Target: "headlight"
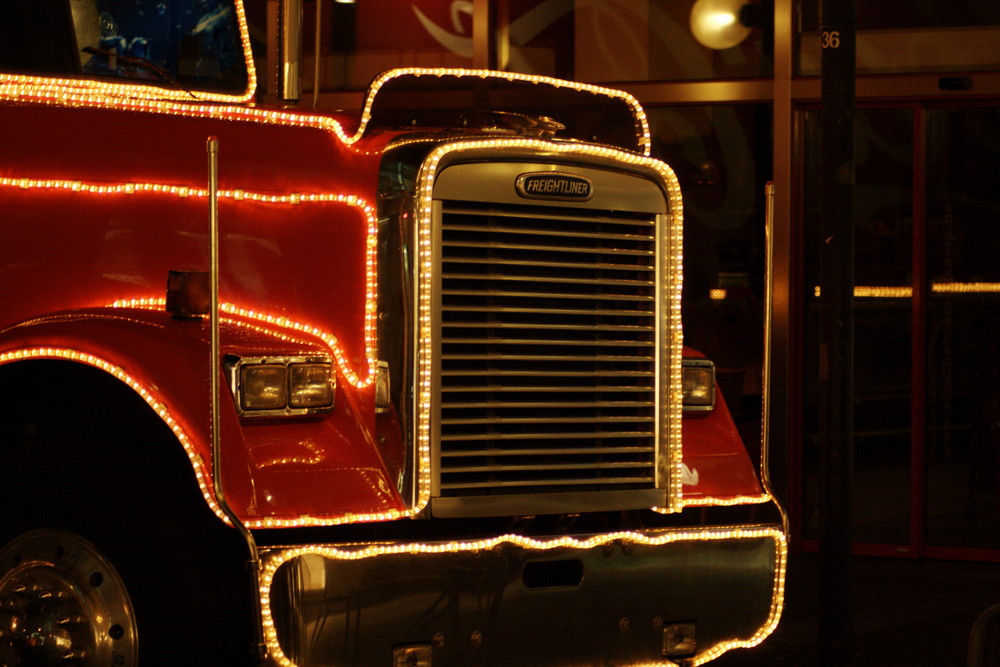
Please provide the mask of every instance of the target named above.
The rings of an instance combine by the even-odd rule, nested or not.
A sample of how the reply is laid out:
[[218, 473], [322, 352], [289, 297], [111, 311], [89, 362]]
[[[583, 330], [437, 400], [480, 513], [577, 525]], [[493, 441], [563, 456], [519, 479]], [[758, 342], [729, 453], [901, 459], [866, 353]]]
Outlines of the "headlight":
[[711, 360], [691, 358], [682, 360], [683, 407], [684, 411], [709, 411], [714, 408], [716, 388], [715, 383], [715, 369], [714, 364]]
[[302, 409], [332, 407], [334, 399], [334, 380], [332, 364], [328, 363], [294, 363], [289, 365], [289, 407]]
[[335, 380], [332, 359], [327, 357], [285, 357], [237, 358], [233, 357], [226, 363], [231, 386], [239, 413], [243, 417], [288, 416], [315, 414], [330, 411], [334, 406]]
[[243, 366], [240, 371], [239, 393], [240, 399], [240, 405], [243, 410], [272, 410], [283, 409], [287, 402], [287, 375], [286, 366], [274, 364], [254, 364]]

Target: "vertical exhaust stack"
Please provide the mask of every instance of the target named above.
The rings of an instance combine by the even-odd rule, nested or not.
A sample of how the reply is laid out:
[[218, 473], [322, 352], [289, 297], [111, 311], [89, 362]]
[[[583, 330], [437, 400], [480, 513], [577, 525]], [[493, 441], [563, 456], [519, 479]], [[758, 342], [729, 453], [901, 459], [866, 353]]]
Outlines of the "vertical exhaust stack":
[[301, 97], [301, 89], [300, 66], [302, 54], [302, 42], [303, 4], [302, 0], [281, 0], [278, 27], [279, 32], [277, 40], [280, 60], [278, 75], [278, 85], [277, 92], [280, 99], [286, 101], [299, 101]]

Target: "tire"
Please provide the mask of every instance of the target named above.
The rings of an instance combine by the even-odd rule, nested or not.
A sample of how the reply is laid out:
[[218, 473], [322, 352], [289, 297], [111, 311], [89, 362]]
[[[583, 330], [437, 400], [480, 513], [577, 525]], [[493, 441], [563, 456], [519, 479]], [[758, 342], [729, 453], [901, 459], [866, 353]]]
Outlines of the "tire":
[[[201, 495], [190, 463], [180, 444], [144, 403], [99, 394], [68, 396], [62, 406], [79, 406], [59, 419], [19, 414], [19, 437], [0, 439], [0, 582], [0, 667], [48, 667], [56, 665], [224, 666], [253, 664], [252, 585], [245, 544], [237, 532], [214, 515]], [[38, 649], [28, 626], [45, 624], [44, 640], [56, 648]], [[58, 591], [63, 606], [37, 599], [47, 589]], [[77, 618], [71, 630], [59, 624], [64, 611]]]

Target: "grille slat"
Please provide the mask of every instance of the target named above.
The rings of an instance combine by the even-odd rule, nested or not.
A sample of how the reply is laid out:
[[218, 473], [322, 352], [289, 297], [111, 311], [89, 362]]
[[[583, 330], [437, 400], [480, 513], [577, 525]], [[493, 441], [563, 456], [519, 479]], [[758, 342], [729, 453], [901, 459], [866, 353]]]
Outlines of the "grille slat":
[[[464, 297], [488, 299], [498, 297], [520, 299], [580, 299], [593, 300], [594, 295], [552, 292], [532, 291], [496, 290], [450, 289], [442, 293], [447, 297]], [[615, 295], [604, 295], [605, 300], [613, 298], [620, 301], [652, 302], [652, 297], [641, 295], [619, 294]]]
[[[557, 385], [553, 384], [524, 386], [512, 385], [473, 385], [453, 386], [442, 388], [446, 392], [455, 392], [459, 391], [465, 394], [480, 392], [503, 393], [519, 393], [582, 392], [600, 392], [604, 394], [621, 393], [648, 393], [650, 388], [642, 386], [615, 386], [605, 385], [593, 387], [587, 386], [579, 386]], [[461, 403], [451, 403], [453, 407]], [[503, 405], [511, 405], [508, 401]]]
[[[529, 274], [521, 275], [509, 275], [502, 273], [463, 273], [451, 272], [444, 275], [444, 279], [449, 281], [456, 280], [481, 281], [485, 280], [506, 281], [528, 281], [535, 284], [565, 284], [600, 285], [606, 287], [624, 287], [633, 288], [637, 286], [650, 287], [654, 284], [650, 280], [593, 278], [587, 278], [560, 276], [533, 275]], [[627, 296], [626, 292], [621, 296]]]
[[[590, 431], [583, 433], [576, 431], [563, 431], [532, 432], [519, 430], [515, 433], [506, 434], [500, 433], [485, 433], [442, 435], [440, 440], [456, 443], [490, 441], [518, 441], [574, 439], [583, 440], [585, 436], [595, 441], [602, 441], [621, 439], [631, 439], [637, 441], [644, 441], [652, 436], [651, 431]], [[579, 453], [602, 454], [601, 447], [592, 447]], [[538, 455], [546, 455], [545, 450], [538, 450]], [[449, 455], [455, 450], [448, 450], [442, 455]], [[650, 448], [639, 448], [645, 451], [654, 451]]]
[[446, 498], [598, 491], [648, 490], [656, 486], [656, 317], [656, 215], [528, 206], [442, 202], [438, 337], [440, 368], [437, 420], [440, 448], [437, 464], [439, 494]]
[[[494, 342], [501, 345], [544, 346], [548, 345], [589, 346], [597, 348], [612, 347], [652, 347], [653, 343], [645, 341], [616, 340], [600, 341], [554, 340], [537, 338], [539, 339], [508, 339]], [[475, 345], [481, 345], [482, 339], [467, 338], [450, 338], [443, 340], [446, 345], [460, 345], [464, 344]]]
[[646, 454], [653, 452], [652, 448], [630, 447], [606, 447], [589, 449], [575, 448], [569, 448], [557, 449], [553, 448], [528, 450], [524, 449], [513, 449], [509, 448], [501, 450], [491, 449], [468, 450], [447, 452], [446, 456], [480, 456], [507, 457], [544, 454], [549, 456], [589, 454], [631, 453]]
[[[523, 259], [519, 260], [499, 258], [492, 258], [489, 263], [496, 267], [518, 266], [535, 268], [540, 267], [562, 270], [566, 269], [573, 270], [595, 271], [640, 272], [653, 275], [653, 268], [645, 265], [634, 265], [619, 263], [612, 263], [604, 261], [587, 263], [564, 260], [541, 260]], [[483, 264], [483, 259], [476, 257], [465, 257], [459, 256], [448, 259], [453, 264]]]
[[[563, 408], [579, 408], [579, 403], [568, 401], [540, 401], [528, 402], [506, 401], [502, 402], [496, 401], [467, 401], [450, 403], [450, 407], [456, 409], [493, 409], [500, 408], [513, 409], [517, 408], [538, 409]], [[603, 402], [593, 402], [589, 404], [593, 407], [612, 408], [639, 407], [648, 407], [652, 404], [648, 401], [605, 401]]]
[[[599, 479], [585, 478], [552, 479], [545, 481], [546, 486], [558, 487], [575, 486], [586, 486], [599, 485], [608, 487], [634, 483], [638, 480], [652, 484], [653, 480], [652, 476], [644, 477], [607, 477]], [[442, 484], [442, 489], [495, 489], [496, 482], [475, 482], [460, 484]], [[538, 482], [524, 479], [514, 479], [503, 482], [504, 488], [531, 487], [537, 486]]]
[[[510, 252], [521, 251], [526, 252], [564, 254], [576, 253], [585, 254], [599, 258], [604, 255], [619, 258], [623, 255], [631, 255], [645, 257], [652, 257], [653, 253], [646, 251], [615, 247], [596, 248], [583, 246], [578, 247], [570, 246], [539, 245], [483, 242], [479, 243], [471, 242], [445, 242], [442, 249], [455, 248], [497, 251], [498, 250]], [[473, 255], [467, 258], [474, 259]]]
[[495, 305], [471, 305], [469, 306], [453, 306], [443, 309], [443, 312], [499, 313], [516, 314], [540, 314], [545, 315], [552, 314], [567, 315], [590, 316], [623, 317], [652, 320], [655, 315], [650, 312], [635, 310], [624, 310], [573, 308], [556, 308], [522, 307]]
[[[555, 238], [564, 237], [578, 239], [594, 239], [624, 241], [637, 241], [646, 242], [651, 241], [653, 237], [649, 235], [620, 233], [590, 233], [552, 229], [546, 231], [546, 235]], [[491, 228], [492, 234], [515, 235], [524, 235], [539, 236], [539, 229], [535, 227], [520, 227], [496, 225]], [[479, 227], [470, 225], [458, 225], [453, 224], [443, 227], [446, 232], [471, 232], [476, 233], [480, 231]], [[545, 250], [553, 249], [545, 246]]]
[[[591, 371], [576, 371], [564, 369], [542, 370], [513, 369], [493, 370], [488, 372], [466, 369], [442, 370], [441, 376], [458, 377], [480, 376], [501, 377], [537, 377], [540, 381], [553, 376], [571, 378], [591, 378], [595, 374]], [[615, 377], [619, 378], [630, 377], [648, 378], [649, 374], [644, 371], [632, 371], [607, 369], [600, 374], [605, 378]], [[452, 387], [445, 387], [443, 391], [449, 391]], [[464, 390], [461, 386], [456, 390]]]
[[[607, 363], [645, 361], [652, 362], [653, 356], [626, 355], [590, 354], [579, 353], [575, 354], [547, 354], [540, 349], [531, 354], [514, 354], [497, 351], [492, 351], [477, 353], [452, 353], [441, 356], [444, 362], [456, 360], [473, 361], [477, 360], [490, 361], [548, 361], [555, 362], [564, 361], [569, 362], [580, 361], [598, 363]], [[489, 341], [491, 345], [504, 345], [493, 341]], [[567, 341], [567, 345], [573, 344]]]
[[596, 467], [602, 470], [614, 470], [618, 471], [650, 467], [645, 463], [636, 463], [624, 462], [622, 463], [600, 463], [595, 465], [588, 463], [568, 463], [564, 465], [552, 465], [548, 466], [532, 465], [510, 465], [454, 466], [450, 471], [454, 473], [463, 473], [496, 472], [509, 473], [532, 472], [560, 470], [558, 471], [589, 470]]
[[[516, 220], [525, 220], [524, 212], [502, 207], [496, 208], [460, 205], [446, 202], [443, 206], [444, 214], [456, 214], [469, 217], [486, 216], [499, 220], [509, 219]], [[655, 222], [651, 219], [617, 217], [610, 215], [604, 215], [596, 211], [578, 210], [575, 219], [594, 224], [613, 225], [626, 225], [632, 228], [639, 229], [645, 227], [651, 229], [655, 228]], [[544, 221], [555, 221], [562, 224], [567, 218], [566, 212], [562, 210], [550, 213], [542, 209], [536, 209], [531, 212], [531, 219], [534, 225], [528, 227], [537, 231]], [[450, 227], [458, 226], [452, 217], [445, 224]]]
[[[555, 460], [551, 463], [526, 465], [499, 464], [485, 467], [473, 466], [454, 466], [449, 471], [454, 473], [475, 472], [485, 469], [491, 469], [506, 472], [557, 470], [586, 470], [595, 467], [592, 463], [561, 463]], [[618, 469], [649, 468], [648, 464], [644, 462], [629, 462], [609, 462], [597, 464], [596, 467], [607, 470]]]
[[506, 417], [460, 418], [442, 419], [442, 425], [474, 425], [489, 424], [498, 426], [509, 425], [534, 424], [542, 423], [555, 425], [560, 424], [578, 424], [599, 423], [603, 424], [618, 423], [652, 423], [653, 419], [644, 417], [609, 416], [591, 417], [572, 417], [560, 418], [549, 416], [540, 416], [538, 417], [522, 417], [518, 418]]
[[624, 331], [639, 334], [651, 333], [655, 328], [650, 324], [643, 326], [628, 324], [602, 324], [590, 326], [558, 323], [509, 323], [492, 321], [488, 322], [472, 321], [462, 321], [460, 327], [467, 328], [522, 329], [527, 330], [542, 329], [554, 331], [572, 331], [581, 330], [590, 332], [595, 331], [609, 332]]

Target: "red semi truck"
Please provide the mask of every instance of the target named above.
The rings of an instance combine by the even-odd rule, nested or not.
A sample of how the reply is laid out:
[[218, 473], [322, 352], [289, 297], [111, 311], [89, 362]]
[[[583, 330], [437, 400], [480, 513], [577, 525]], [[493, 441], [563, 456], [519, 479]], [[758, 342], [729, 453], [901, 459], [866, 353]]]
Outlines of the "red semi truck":
[[671, 168], [652, 157], [644, 110], [625, 92], [542, 77], [482, 70], [396, 69], [374, 79], [359, 114], [260, 105], [244, 9], [237, 2], [75, 0], [4, 4], [0, 21], [0, 575], [0, 665], [364, 665], [693, 665], [764, 640], [781, 617], [786, 548], [783, 513], [748, 455], [715, 384], [712, 363], [683, 346], [680, 316], [682, 196]]

